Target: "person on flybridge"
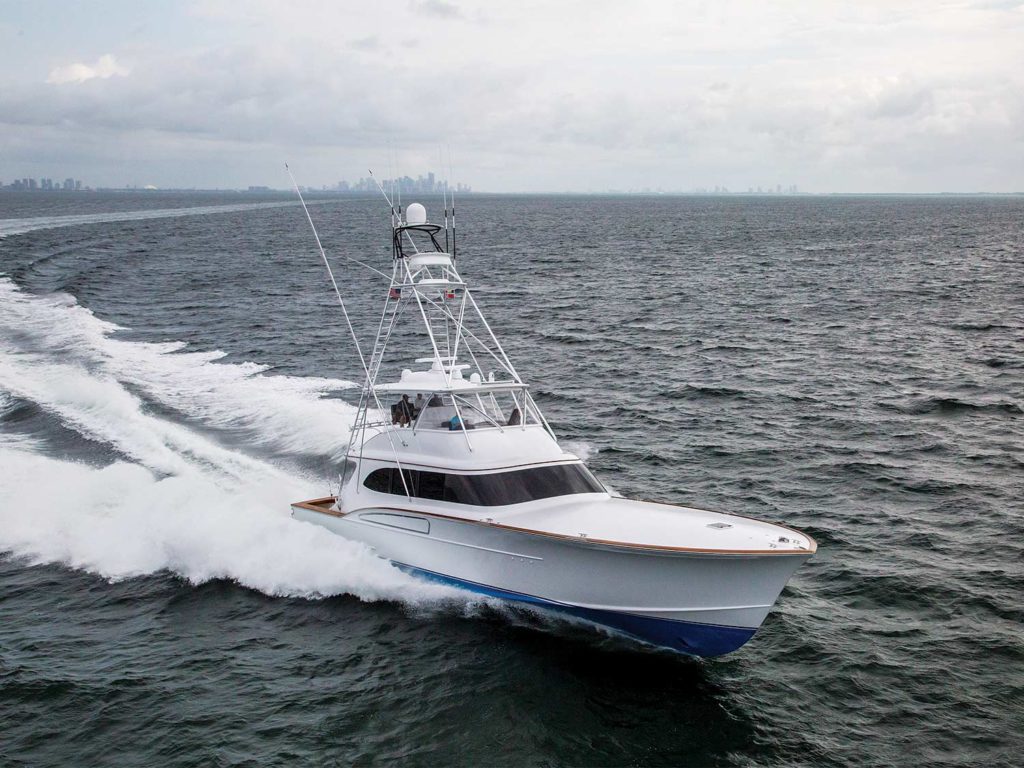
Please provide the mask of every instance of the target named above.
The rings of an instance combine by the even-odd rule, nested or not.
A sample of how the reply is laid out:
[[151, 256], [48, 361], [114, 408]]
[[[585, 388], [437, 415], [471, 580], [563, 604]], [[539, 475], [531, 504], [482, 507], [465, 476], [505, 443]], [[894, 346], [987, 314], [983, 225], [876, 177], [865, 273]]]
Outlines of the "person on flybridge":
[[410, 400], [408, 394], [403, 394], [402, 399], [391, 407], [392, 415], [392, 425], [404, 426], [409, 426], [414, 417], [414, 405]]

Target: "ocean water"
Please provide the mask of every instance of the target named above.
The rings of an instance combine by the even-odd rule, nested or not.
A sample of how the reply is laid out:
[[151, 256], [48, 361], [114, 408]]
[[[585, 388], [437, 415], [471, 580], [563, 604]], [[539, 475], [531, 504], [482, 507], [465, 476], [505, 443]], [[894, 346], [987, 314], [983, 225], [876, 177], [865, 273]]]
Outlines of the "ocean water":
[[[289, 197], [152, 193], [0, 196], [0, 766], [537, 765], [1017, 765], [1024, 743], [1024, 199], [950, 197], [716, 198], [467, 197], [459, 203], [460, 268], [557, 433], [618, 493], [726, 510], [794, 525], [817, 538], [820, 552], [791, 581], [763, 628], [742, 650], [714, 661], [689, 659], [407, 577], [355, 544], [289, 518], [288, 502], [330, 492], [351, 421], [358, 364], [302, 213]], [[377, 200], [332, 198], [310, 207], [364, 340], [385, 295], [378, 277], [343, 260], [342, 254], [389, 267], [387, 213]]]

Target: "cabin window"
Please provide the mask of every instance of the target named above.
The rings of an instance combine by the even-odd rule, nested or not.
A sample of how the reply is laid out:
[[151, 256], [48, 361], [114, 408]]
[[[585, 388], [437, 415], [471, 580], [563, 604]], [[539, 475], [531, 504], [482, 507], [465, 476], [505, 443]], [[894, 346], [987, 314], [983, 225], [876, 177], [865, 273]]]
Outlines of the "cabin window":
[[390, 470], [377, 470], [370, 473], [364, 481], [364, 486], [371, 490], [383, 493], [387, 493], [391, 492], [390, 481], [391, 483], [391, 474]]
[[[404, 470], [409, 494], [413, 497], [479, 506], [499, 506], [580, 493], [604, 493], [605, 489], [582, 464], [563, 464], [488, 474], [470, 475], [413, 470]], [[364, 486], [371, 490], [405, 496], [407, 492], [397, 468], [385, 468], [372, 471], [364, 481]]]
[[422, 471], [414, 471], [418, 478], [416, 493], [415, 495], [420, 498], [436, 500], [443, 500], [445, 497], [445, 475], [441, 473]]
[[364, 486], [378, 492], [406, 495], [406, 487], [411, 495], [417, 496], [417, 482], [420, 472], [404, 470], [405, 480], [404, 485], [397, 469], [387, 469], [373, 471], [364, 481]]

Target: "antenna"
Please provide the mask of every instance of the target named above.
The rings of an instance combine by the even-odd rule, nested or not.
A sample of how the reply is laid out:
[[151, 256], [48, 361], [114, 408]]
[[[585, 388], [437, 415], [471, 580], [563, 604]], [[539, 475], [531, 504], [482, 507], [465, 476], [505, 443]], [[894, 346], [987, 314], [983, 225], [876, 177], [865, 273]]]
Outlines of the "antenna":
[[444, 211], [445, 246], [445, 251], [449, 252], [449, 242], [448, 219], [447, 196], [447, 180], [442, 185], [442, 191]]
[[401, 173], [399, 169], [399, 160], [396, 158], [395, 162], [394, 173], [396, 177], [397, 199], [399, 214], [399, 223], [402, 223], [401, 216], [402, 218], [402, 203], [401, 199], [402, 193], [402, 180]]
[[[449, 252], [448, 210], [447, 205], [447, 192], [448, 180], [446, 178], [442, 185], [442, 190], [444, 214], [445, 244], [445, 253]], [[439, 163], [441, 167], [441, 173], [444, 174], [444, 167], [442, 149], [439, 146]]]
[[368, 381], [370, 381], [369, 371], [355, 332], [333, 273], [310, 214], [290, 168], [286, 162], [285, 167], [291, 179], [314, 235], [320, 253], [326, 268], [349, 330], [356, 348], [357, 353]]
[[402, 214], [400, 196], [400, 186], [397, 182], [397, 175], [393, 144], [389, 137], [388, 142], [389, 177], [391, 177], [389, 181], [389, 187], [391, 191], [391, 198], [397, 202], [397, 212], [398, 210], [397, 223], [400, 227], [402, 223]]
[[[456, 237], [455, 214], [455, 189], [454, 186], [451, 190], [451, 201], [452, 205], [451, 209], [452, 213], [452, 248], [451, 253], [453, 261], [456, 259]], [[449, 178], [453, 180], [454, 176], [452, 168], [451, 151], [450, 145], [448, 145]]]

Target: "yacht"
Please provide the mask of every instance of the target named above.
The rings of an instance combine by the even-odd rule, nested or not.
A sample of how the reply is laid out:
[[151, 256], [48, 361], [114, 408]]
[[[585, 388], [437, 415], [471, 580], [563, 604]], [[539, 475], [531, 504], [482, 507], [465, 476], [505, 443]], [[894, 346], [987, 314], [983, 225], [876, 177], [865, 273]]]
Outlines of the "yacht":
[[[564, 449], [487, 321], [458, 268], [453, 201], [444, 198], [444, 225], [429, 223], [423, 205], [392, 206], [392, 270], [371, 353], [363, 359], [365, 378], [337, 495], [293, 503], [292, 516], [369, 546], [380, 556], [412, 574], [487, 595], [569, 615], [649, 644], [700, 657], [714, 657], [736, 650], [756, 633], [794, 571], [817, 551], [809, 535], [775, 523], [676, 505], [628, 499], [610, 493], [578, 456]], [[396, 348], [422, 355], [409, 362], [399, 359]]]

